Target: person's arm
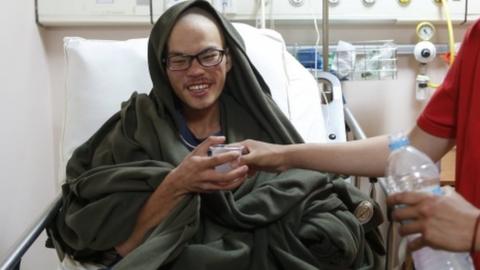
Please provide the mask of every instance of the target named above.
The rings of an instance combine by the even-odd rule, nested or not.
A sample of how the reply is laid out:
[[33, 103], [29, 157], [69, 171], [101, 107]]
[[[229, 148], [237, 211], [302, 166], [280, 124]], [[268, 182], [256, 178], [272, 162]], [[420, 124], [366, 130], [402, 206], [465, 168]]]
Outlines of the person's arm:
[[[400, 235], [405, 236], [415, 234], [420, 234], [420, 236], [408, 244], [409, 249], [416, 250], [426, 246], [454, 251], [470, 251], [474, 234], [474, 228], [477, 217], [480, 215], [480, 210], [476, 208], [459, 195], [451, 190], [444, 196], [436, 196], [431, 194], [416, 192], [408, 192], [395, 194], [388, 197], [387, 202], [389, 206], [400, 205], [405, 205], [395, 209], [392, 215], [393, 219], [402, 223], [399, 229]], [[480, 237], [476, 237], [475, 249], [480, 251]]]
[[252, 140], [248, 140], [238, 143], [246, 147], [249, 152], [241, 157], [242, 164], [248, 164], [251, 169], [275, 171], [282, 171], [291, 168], [301, 168], [315, 170], [332, 172], [341, 174], [371, 176], [383, 176], [387, 158], [389, 153], [387, 136], [380, 136], [363, 140], [340, 143], [316, 143], [285, 145], [277, 145], [260, 142]]
[[185, 158], [182, 163], [170, 172], [145, 203], [139, 214], [133, 231], [128, 239], [115, 247], [116, 251], [122, 256], [126, 255], [142, 243], [146, 234], [152, 229], [162, 222], [169, 213], [182, 199], [187, 193], [199, 193], [217, 190], [230, 190], [235, 188], [242, 184], [246, 177], [248, 170], [247, 166], [240, 166], [226, 173], [220, 173], [215, 171], [214, 167], [227, 162], [232, 162], [239, 158], [239, 153], [233, 152], [227, 152], [211, 157], [207, 156], [208, 147], [215, 144], [219, 144], [224, 142], [225, 137], [209, 137]]
[[[290, 168], [300, 168], [351, 175], [364, 176], [383, 176], [390, 151], [388, 147], [388, 135], [383, 135], [362, 140], [345, 142], [346, 143], [315, 143], [284, 145], [277, 145], [250, 140], [248, 140], [238, 143], [246, 147], [248, 153], [241, 157], [242, 164], [247, 164], [253, 169], [257, 170], [278, 171], [283, 171]], [[416, 126], [408, 134], [411, 144], [431, 157], [434, 161], [438, 161], [454, 144], [453, 140], [434, 136], [427, 133]]]
[[410, 131], [408, 136], [411, 144], [413, 146], [426, 154], [435, 162], [439, 161], [455, 144], [455, 140], [453, 139], [437, 137], [430, 134], [424, 131], [420, 127], [416, 126]]
[[170, 185], [168, 179], [170, 177], [170, 173], [165, 179], [163, 183], [159, 185], [153, 194], [151, 195], [142, 208], [139, 214], [133, 231], [128, 239], [124, 242], [114, 247], [116, 248], [117, 253], [123, 257], [125, 256], [142, 243], [146, 234], [163, 220], [168, 214], [181, 200], [184, 196], [184, 194], [180, 193]]

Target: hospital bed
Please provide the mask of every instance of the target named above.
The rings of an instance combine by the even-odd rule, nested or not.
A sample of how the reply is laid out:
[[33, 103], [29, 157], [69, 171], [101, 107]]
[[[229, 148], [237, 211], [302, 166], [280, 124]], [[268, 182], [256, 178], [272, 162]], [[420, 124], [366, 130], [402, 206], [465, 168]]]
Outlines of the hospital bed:
[[[59, 184], [64, 180], [66, 164], [74, 149], [88, 139], [103, 123], [111, 115], [120, 109], [121, 102], [127, 100], [133, 91], [147, 92], [152, 88], [147, 65], [147, 38], [122, 41], [88, 40], [77, 37], [68, 37], [64, 39], [66, 74], [66, 100], [62, 139], [60, 143], [59, 170]], [[347, 125], [354, 139], [364, 139], [365, 135], [349, 110], [343, 103], [340, 81], [330, 73], [318, 72], [317, 78], [327, 82], [332, 90], [333, 98], [327, 102], [323, 101], [318, 85], [318, 81], [292, 56], [287, 52], [284, 40], [280, 34], [272, 30], [255, 28], [245, 24], [234, 24], [244, 39], [248, 56], [262, 75], [272, 91], [272, 96], [283, 112], [290, 120], [306, 142], [340, 142], [346, 140], [345, 124]], [[60, 206], [60, 196], [58, 196], [20, 240], [9, 256], [0, 265], [1, 269], [19, 269], [21, 258], [52, 218]]]

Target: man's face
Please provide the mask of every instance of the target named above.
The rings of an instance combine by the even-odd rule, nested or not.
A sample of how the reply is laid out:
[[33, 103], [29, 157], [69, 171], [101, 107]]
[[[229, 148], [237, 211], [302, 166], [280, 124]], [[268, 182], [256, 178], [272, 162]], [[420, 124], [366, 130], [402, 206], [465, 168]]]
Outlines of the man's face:
[[[216, 105], [218, 98], [223, 90], [227, 73], [230, 68], [230, 61], [228, 55], [224, 55], [220, 63], [210, 67], [204, 67], [194, 58], [191, 63], [191, 66], [184, 70], [170, 70], [167, 66], [167, 74], [171, 85], [178, 98], [183, 102], [184, 110], [203, 111], [211, 109]], [[174, 27], [169, 38], [167, 57], [178, 55], [196, 55], [209, 49], [217, 49], [224, 50], [222, 36], [216, 25], [209, 19], [198, 14], [188, 14], [181, 18]]]

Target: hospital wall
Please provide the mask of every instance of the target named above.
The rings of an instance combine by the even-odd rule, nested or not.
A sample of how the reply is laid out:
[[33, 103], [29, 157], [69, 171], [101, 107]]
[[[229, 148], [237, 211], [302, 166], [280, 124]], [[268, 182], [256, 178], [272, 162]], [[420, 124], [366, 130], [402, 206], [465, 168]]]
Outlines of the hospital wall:
[[[124, 39], [148, 36], [148, 27], [71, 27], [37, 28], [33, 11], [33, 1], [6, 1], [0, 12], [0, 61], [3, 104], [0, 109], [3, 124], [0, 135], [2, 151], [0, 151], [2, 175], [0, 187], [0, 211], [2, 222], [0, 222], [0, 258], [4, 255], [14, 242], [49, 202], [58, 190], [57, 180], [59, 143], [60, 139], [65, 96], [64, 87], [64, 65], [62, 41], [64, 36], [81, 36], [87, 38], [112, 39]], [[415, 78], [418, 65], [411, 55], [399, 56], [398, 66], [399, 70], [396, 80], [344, 82], [343, 89], [349, 106], [369, 136], [405, 130], [411, 127], [426, 102], [415, 101]], [[400, 44], [411, 44], [416, 42], [414, 25], [368, 25], [332, 25], [330, 35], [332, 45], [338, 40], [355, 41], [373, 39], [393, 39]], [[287, 44], [313, 44], [316, 38], [313, 25], [308, 23], [290, 25], [278, 24], [274, 28], [283, 34]], [[23, 269], [55, 269], [55, 252], [43, 248], [44, 236], [24, 258]], [[447, 68], [446, 64], [439, 60], [429, 65], [429, 73], [435, 82], [441, 82]], [[447, 38], [445, 28], [438, 25], [438, 34], [434, 42], [439, 43], [446, 43]], [[456, 40], [460, 41], [466, 26], [455, 27]]]
[[[49, 62], [42, 34], [44, 30], [37, 27], [35, 23], [34, 8], [34, 1], [3, 1], [0, 10], [0, 93], [1, 98], [0, 115], [0, 175], [0, 255], [2, 259], [21, 234], [42, 211], [45, 206], [53, 199], [55, 193], [54, 178], [54, 134], [52, 113], [53, 103], [50, 79]], [[44, 240], [35, 244], [35, 248], [28, 252], [29, 258], [22, 269], [53, 269], [54, 257], [52, 252], [42, 248]]]

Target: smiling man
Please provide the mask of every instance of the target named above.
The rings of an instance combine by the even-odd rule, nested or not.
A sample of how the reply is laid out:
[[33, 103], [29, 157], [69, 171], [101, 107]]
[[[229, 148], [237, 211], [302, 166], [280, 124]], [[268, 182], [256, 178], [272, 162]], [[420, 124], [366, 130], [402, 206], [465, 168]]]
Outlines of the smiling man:
[[383, 220], [376, 202], [371, 202], [373, 210], [371, 219], [359, 221], [352, 212], [368, 198], [342, 179], [319, 172], [292, 170], [277, 174], [260, 172], [247, 179], [248, 166], [239, 166], [227, 172], [215, 172], [215, 166], [238, 159], [238, 153], [228, 152], [213, 157], [208, 155], [209, 146], [220, 143], [230, 143], [251, 139], [281, 144], [301, 143], [302, 139], [272, 100], [267, 85], [247, 57], [242, 39], [233, 26], [206, 1], [187, 1], [174, 6], [165, 12], [153, 28], [149, 40], [148, 62], [153, 88], [149, 95], [135, 94], [84, 144], [77, 149], [68, 164], [66, 182], [63, 186], [63, 205], [50, 230], [52, 238], [66, 254], [65, 258], [121, 269], [225, 269], [236, 270], [295, 269], [382, 269], [380, 262], [384, 249], [377, 227]]
[[214, 18], [206, 12], [197, 8], [188, 11], [181, 17], [173, 28], [168, 42], [166, 59], [167, 75], [170, 83], [176, 95], [180, 100], [180, 107], [181, 113], [185, 119], [189, 131], [193, 132], [193, 139], [201, 140], [211, 135], [221, 133], [219, 99], [224, 87], [227, 74], [231, 67], [231, 63], [222, 33]]

